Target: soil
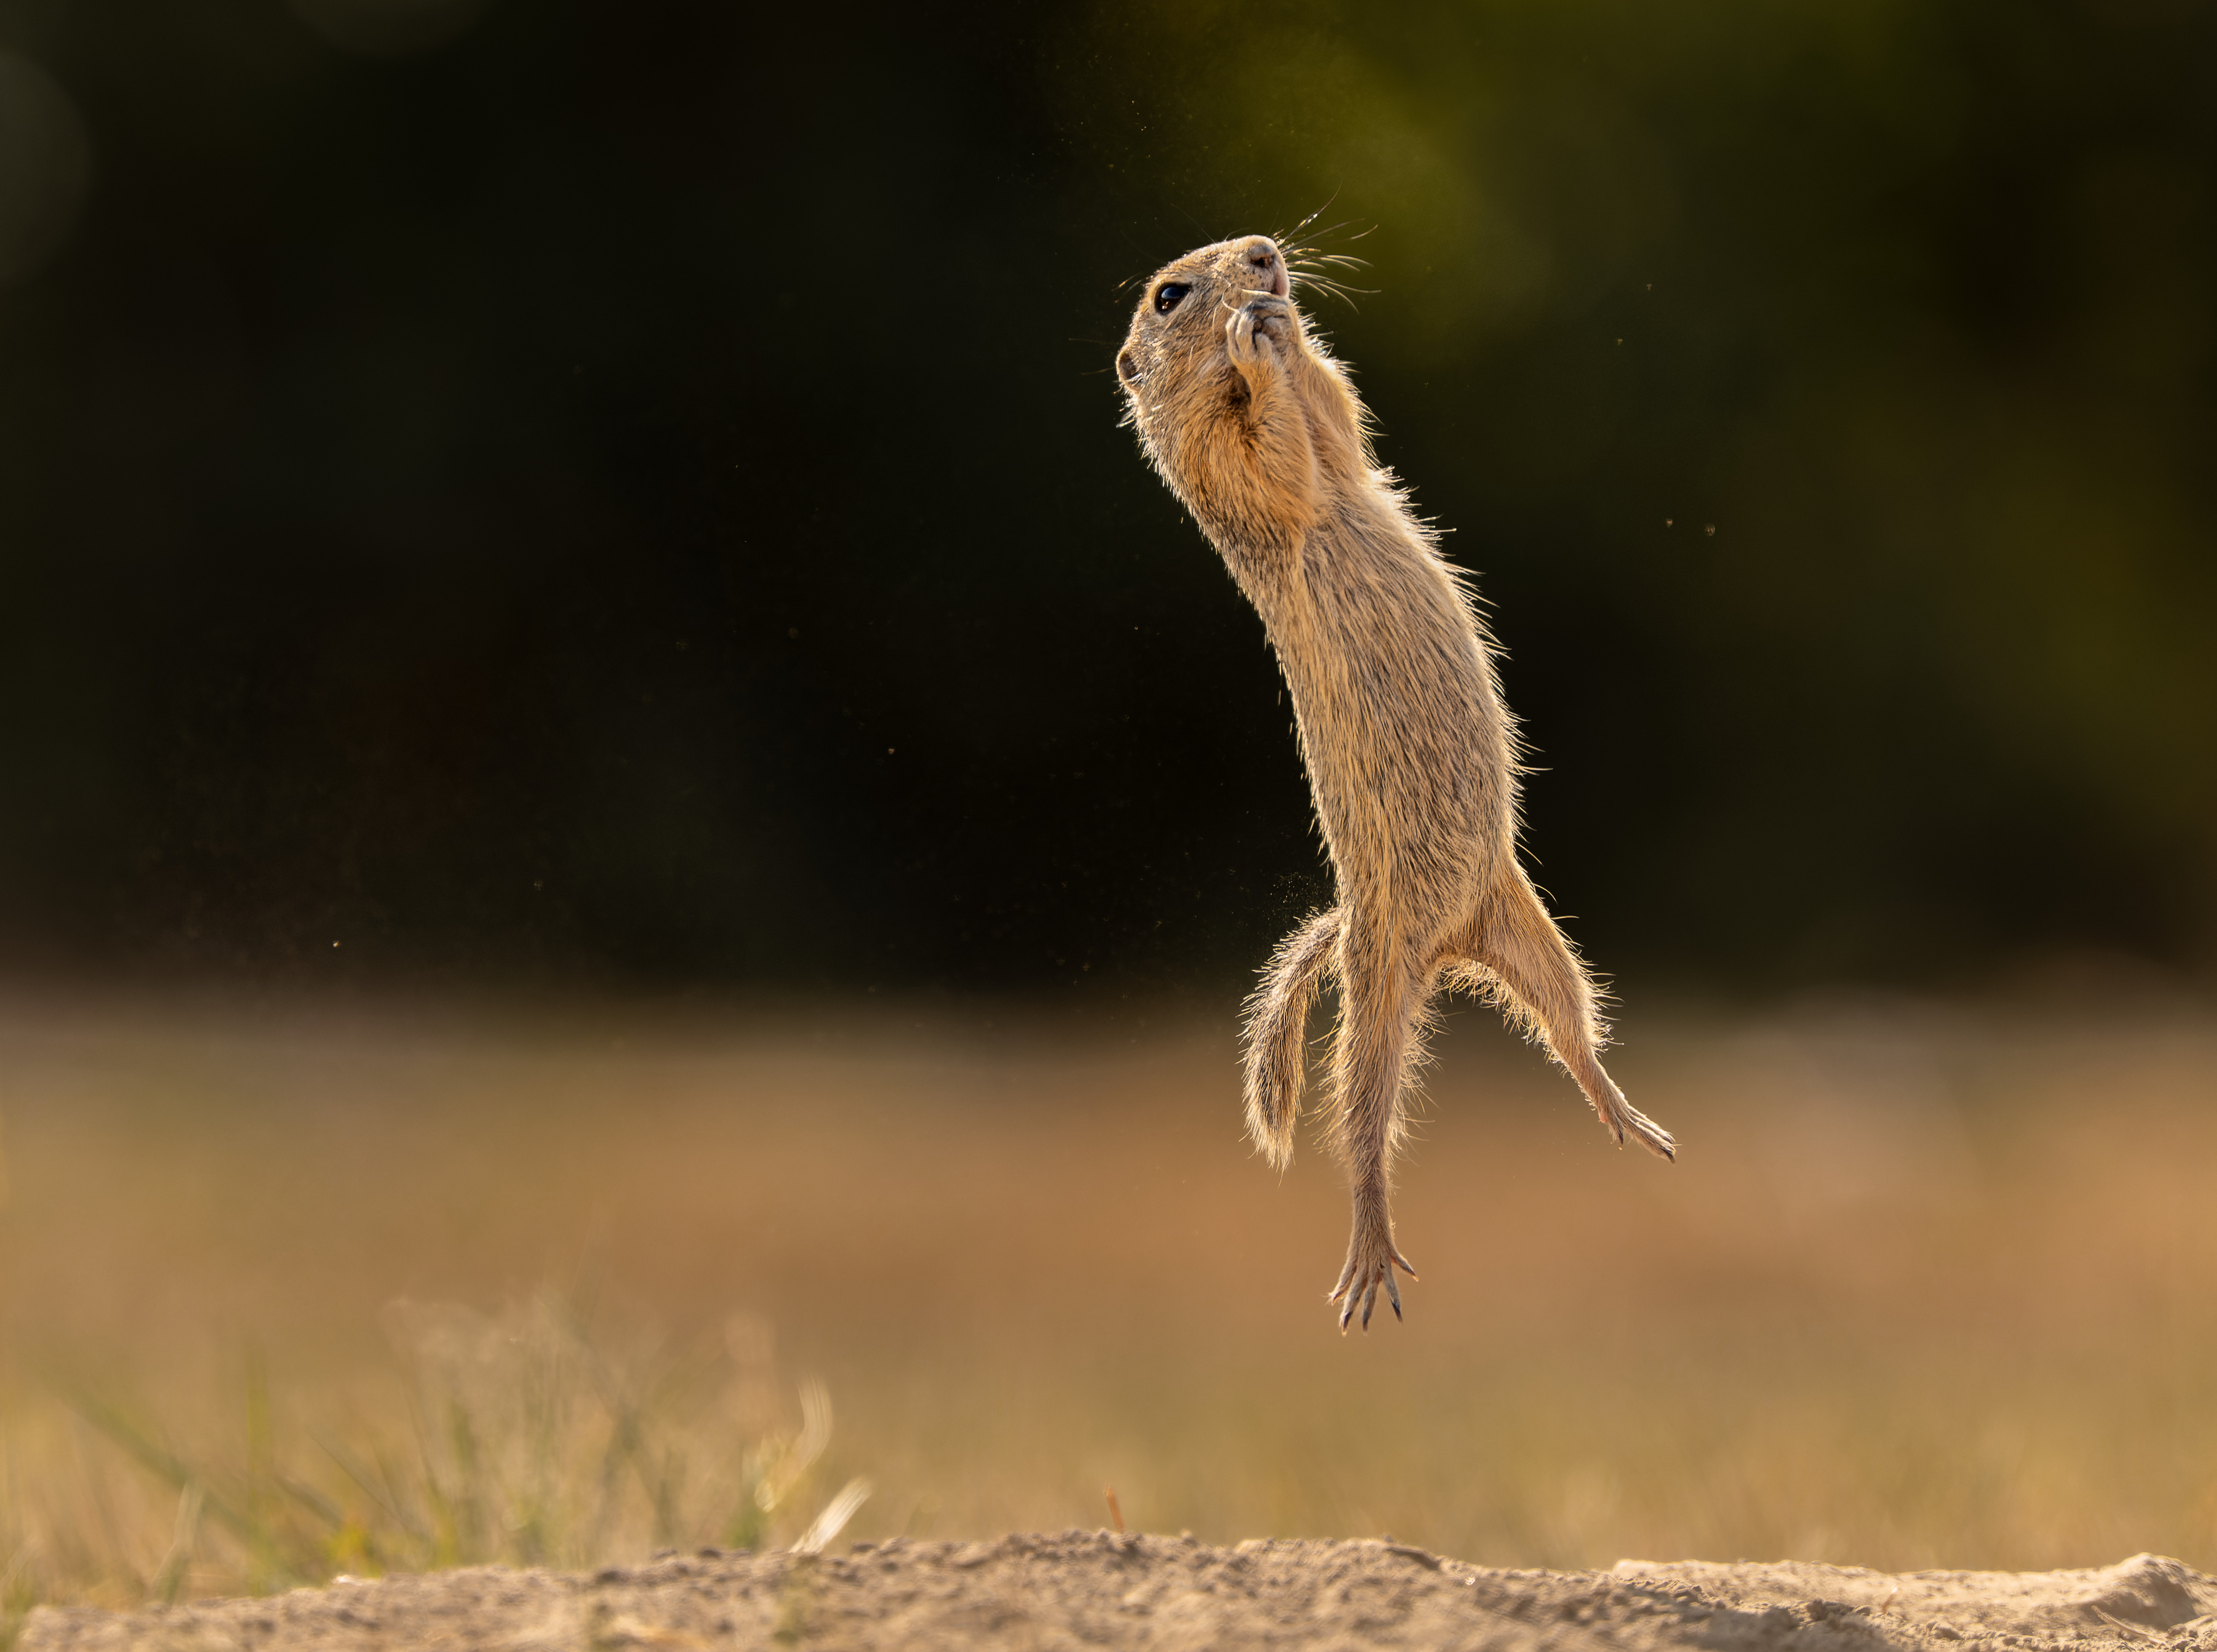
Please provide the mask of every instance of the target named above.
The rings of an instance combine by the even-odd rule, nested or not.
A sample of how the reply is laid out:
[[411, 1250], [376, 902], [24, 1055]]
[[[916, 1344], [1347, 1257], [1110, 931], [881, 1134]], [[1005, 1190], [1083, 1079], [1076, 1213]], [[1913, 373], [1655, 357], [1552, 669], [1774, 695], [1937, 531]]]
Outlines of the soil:
[[350, 1582], [263, 1599], [212, 1600], [133, 1613], [41, 1607], [26, 1624], [22, 1652], [209, 1652], [277, 1648], [317, 1652], [462, 1648], [498, 1652], [598, 1652], [652, 1648], [975, 1649], [979, 1652], [1090, 1648], [1175, 1649], [1413, 1648], [1470, 1650], [1703, 1648], [1708, 1652], [2039, 1652], [2161, 1646], [2177, 1652], [2217, 1652], [2217, 1579], [2145, 1553], [2106, 1568], [2028, 1574], [1932, 1571], [1896, 1575], [1811, 1563], [1621, 1562], [1609, 1572], [1510, 1571], [1479, 1568], [1392, 1542], [1261, 1540], [1221, 1549], [1181, 1538], [1073, 1531], [969, 1543], [893, 1541], [826, 1557], [713, 1550], [590, 1575], [486, 1568]]

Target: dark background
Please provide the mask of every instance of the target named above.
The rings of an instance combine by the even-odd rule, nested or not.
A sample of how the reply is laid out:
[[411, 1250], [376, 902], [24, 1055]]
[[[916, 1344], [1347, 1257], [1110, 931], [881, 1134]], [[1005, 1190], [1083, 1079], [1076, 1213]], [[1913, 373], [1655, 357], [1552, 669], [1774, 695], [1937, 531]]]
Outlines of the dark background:
[[1772, 993], [1830, 981], [1961, 987], [2055, 956], [2114, 954], [2200, 974], [2217, 958], [2216, 8], [2169, 0], [1560, 1], [1557, 3], [771, 7], [569, 0], [6, 0], [0, 12], [0, 961], [20, 968], [158, 980], [1131, 993], [1233, 987], [1329, 885], [1261, 627], [1122, 431], [1110, 359], [1140, 275], [1193, 244], [1324, 214], [1369, 295], [1311, 300], [1381, 420], [1382, 446], [1492, 604], [1510, 696], [1535, 748], [1526, 843], [1579, 941], [1623, 990]]

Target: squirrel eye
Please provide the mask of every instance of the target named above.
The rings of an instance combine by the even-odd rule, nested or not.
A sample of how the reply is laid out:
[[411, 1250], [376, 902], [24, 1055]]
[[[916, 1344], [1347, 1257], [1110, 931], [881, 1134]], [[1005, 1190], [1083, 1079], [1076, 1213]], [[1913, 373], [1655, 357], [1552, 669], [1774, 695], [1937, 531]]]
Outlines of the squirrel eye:
[[1175, 308], [1190, 289], [1189, 283], [1168, 282], [1158, 288], [1154, 297], [1154, 306], [1158, 312], [1166, 314]]

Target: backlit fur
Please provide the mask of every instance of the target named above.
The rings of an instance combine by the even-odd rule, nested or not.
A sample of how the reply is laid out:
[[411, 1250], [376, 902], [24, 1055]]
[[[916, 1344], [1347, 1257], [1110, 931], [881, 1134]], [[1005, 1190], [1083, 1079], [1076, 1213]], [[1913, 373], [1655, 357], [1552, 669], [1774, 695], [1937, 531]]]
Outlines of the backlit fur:
[[[1337, 904], [1309, 919], [1279, 947], [1248, 1007], [1245, 1098], [1249, 1131], [1274, 1166], [1289, 1162], [1305, 1074], [1306, 1016], [1325, 975], [1337, 977], [1341, 1006], [1328, 1079], [1326, 1140], [1348, 1170], [1354, 1207], [1350, 1250], [1331, 1298], [1367, 1326], [1380, 1284], [1399, 1315], [1394, 1266], [1416, 1277], [1394, 1245], [1389, 1178], [1430, 1002], [1441, 986], [1477, 990], [1542, 1043], [1579, 1085], [1615, 1141], [1630, 1133], [1665, 1158], [1676, 1151], [1670, 1135], [1630, 1107], [1596, 1059], [1605, 1036], [1591, 981], [1517, 860], [1517, 747], [1513, 721], [1502, 702], [1488, 637], [1467, 589], [1371, 449], [1368, 414], [1339, 364], [1306, 328], [1282, 252], [1269, 237], [1244, 237], [1190, 251], [1148, 281], [1115, 366], [1146, 455], [1194, 517], [1263, 619], [1294, 702], [1301, 750], [1337, 881]], [[1158, 298], [1172, 282], [1189, 290], [1165, 312]]]

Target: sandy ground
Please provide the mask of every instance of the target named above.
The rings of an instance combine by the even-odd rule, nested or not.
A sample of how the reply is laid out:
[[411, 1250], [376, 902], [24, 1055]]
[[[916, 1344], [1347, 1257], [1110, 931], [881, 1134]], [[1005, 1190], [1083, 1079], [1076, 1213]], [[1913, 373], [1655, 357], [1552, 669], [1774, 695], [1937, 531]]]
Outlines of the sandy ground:
[[969, 1543], [893, 1541], [825, 1558], [713, 1550], [590, 1575], [486, 1568], [349, 1583], [261, 1599], [216, 1600], [133, 1614], [42, 1607], [28, 1620], [22, 1652], [297, 1648], [312, 1649], [711, 1648], [1019, 1649], [1664, 1648], [1832, 1652], [1882, 1646], [1958, 1651], [1961, 1642], [2020, 1652], [2159, 1645], [2183, 1652], [2217, 1652], [2217, 1581], [2172, 1560], [2144, 1554], [2105, 1568], [2041, 1573], [1917, 1572], [1899, 1575], [1807, 1563], [1621, 1562], [1609, 1573], [1481, 1569], [1392, 1542], [1258, 1541], [1226, 1549], [1173, 1538], [1072, 1531]]

